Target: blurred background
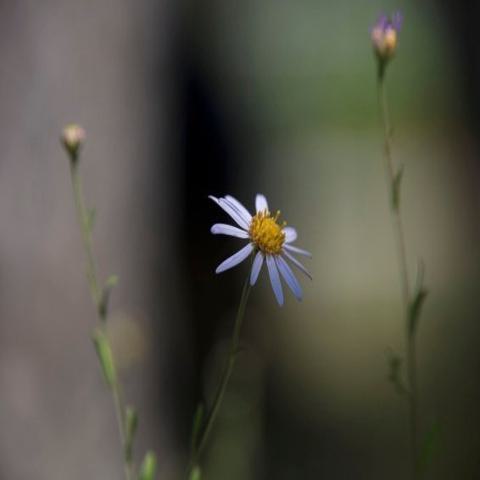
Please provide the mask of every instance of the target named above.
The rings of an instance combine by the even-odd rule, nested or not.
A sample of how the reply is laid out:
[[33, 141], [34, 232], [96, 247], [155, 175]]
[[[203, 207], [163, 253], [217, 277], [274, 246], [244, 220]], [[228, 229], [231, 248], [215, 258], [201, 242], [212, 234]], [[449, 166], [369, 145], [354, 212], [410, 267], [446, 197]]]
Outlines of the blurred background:
[[0, 1], [0, 214], [3, 225], [0, 252], [0, 478], [45, 480], [55, 478], [122, 478], [121, 455], [111, 400], [100, 374], [90, 338], [95, 318], [84, 275], [84, 256], [74, 208], [66, 156], [58, 141], [63, 124], [76, 121], [88, 131], [80, 165], [88, 204], [97, 208], [94, 246], [102, 279], [115, 272], [121, 279], [113, 294], [110, 331], [128, 401], [141, 411], [135, 456], [140, 461], [147, 446], [155, 449], [159, 460], [159, 479], [181, 479], [187, 457], [192, 418], [197, 402], [210, 399], [231, 330], [247, 265], [216, 277], [214, 267], [238, 248], [240, 241], [210, 235], [210, 225], [228, 218], [206, 195], [232, 194], [252, 210], [257, 191], [299, 231], [299, 245], [315, 254], [308, 266], [315, 280], [302, 280], [305, 300], [298, 304], [288, 291], [285, 308], [278, 308], [264, 271], [252, 295], [242, 335], [244, 345], [204, 462], [206, 479], [405, 479], [409, 471], [407, 409], [388, 381], [388, 352], [403, 353], [404, 343], [399, 279], [382, 162], [382, 133], [377, 110], [375, 69], [368, 31], [381, 11], [403, 10], [405, 20], [398, 51], [387, 76], [394, 131], [394, 157], [405, 166], [403, 201], [409, 263], [412, 274], [418, 257], [425, 260], [429, 293], [418, 335], [421, 435], [426, 436], [433, 425], [440, 426], [427, 479], [478, 478], [480, 470], [478, 351], [480, 302], [479, 153], [478, 148], [480, 59], [475, 2], [432, 1], [279, 0], [41, 1]]

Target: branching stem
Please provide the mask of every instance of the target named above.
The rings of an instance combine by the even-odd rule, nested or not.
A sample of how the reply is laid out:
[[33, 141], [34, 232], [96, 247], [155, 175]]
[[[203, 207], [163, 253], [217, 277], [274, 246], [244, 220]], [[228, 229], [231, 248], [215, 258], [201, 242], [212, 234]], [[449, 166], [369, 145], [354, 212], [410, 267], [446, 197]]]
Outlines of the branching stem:
[[[102, 292], [99, 287], [96, 272], [96, 267], [93, 253], [92, 242], [92, 220], [85, 206], [81, 180], [78, 169], [79, 165], [78, 159], [76, 155], [72, 155], [70, 159], [70, 165], [71, 179], [73, 188], [75, 205], [79, 222], [81, 229], [83, 243], [86, 259], [86, 275], [90, 291], [91, 297], [95, 307], [99, 323], [99, 329], [104, 333], [106, 339], [106, 313], [104, 308], [102, 308]], [[125, 409], [122, 398], [120, 386], [116, 377], [112, 384], [110, 385], [111, 389], [115, 414], [117, 420], [119, 432], [123, 453], [124, 468], [126, 480], [133, 480], [134, 476], [133, 471], [133, 465], [131, 460], [127, 458], [126, 451], [126, 438]]]
[[409, 314], [411, 301], [407, 260], [405, 236], [400, 207], [400, 184], [402, 171], [396, 167], [391, 154], [391, 138], [392, 132], [385, 83], [384, 71], [378, 78], [378, 93], [380, 112], [383, 124], [385, 140], [384, 151], [384, 158], [386, 178], [390, 192], [391, 200], [390, 204], [395, 237], [397, 246], [403, 305], [405, 321], [406, 341], [406, 355], [408, 390], [410, 440], [412, 471], [412, 476], [414, 480], [418, 479], [418, 426], [417, 409], [418, 399], [416, 365], [416, 356], [415, 333], [410, 331], [409, 324]]

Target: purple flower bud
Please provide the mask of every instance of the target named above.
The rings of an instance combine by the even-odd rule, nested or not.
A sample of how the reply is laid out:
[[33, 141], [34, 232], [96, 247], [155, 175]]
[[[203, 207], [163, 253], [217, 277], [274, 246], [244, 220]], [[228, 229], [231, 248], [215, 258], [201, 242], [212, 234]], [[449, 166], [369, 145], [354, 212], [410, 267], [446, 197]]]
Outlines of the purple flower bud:
[[398, 41], [398, 34], [402, 26], [403, 20], [403, 15], [399, 12], [394, 12], [389, 18], [386, 14], [381, 14], [371, 30], [371, 37], [373, 48], [380, 61], [385, 62], [392, 58], [395, 53]]

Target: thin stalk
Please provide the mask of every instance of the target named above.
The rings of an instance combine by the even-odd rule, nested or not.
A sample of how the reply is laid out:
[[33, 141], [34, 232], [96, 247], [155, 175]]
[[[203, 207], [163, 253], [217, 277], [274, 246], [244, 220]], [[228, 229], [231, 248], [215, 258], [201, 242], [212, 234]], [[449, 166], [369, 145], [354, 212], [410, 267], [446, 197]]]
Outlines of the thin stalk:
[[206, 446], [213, 426], [221, 406], [228, 384], [232, 374], [239, 348], [240, 333], [251, 288], [248, 276], [244, 284], [239, 305], [237, 312], [228, 354], [219, 383], [217, 387], [213, 403], [209, 414], [206, 421], [205, 426], [196, 445], [194, 446], [187, 471], [187, 478], [191, 471], [195, 466]]
[[[95, 306], [96, 312], [100, 326], [100, 330], [106, 335], [106, 315], [102, 314], [102, 310], [101, 306], [102, 296], [96, 274], [96, 267], [93, 253], [92, 242], [92, 233], [91, 222], [85, 205], [81, 180], [78, 169], [79, 164], [77, 156], [70, 157], [70, 166], [71, 178], [74, 194], [74, 198], [78, 219], [81, 229], [83, 243], [86, 259], [86, 275], [92, 300]], [[126, 448], [125, 413], [125, 409], [123, 404], [120, 386], [116, 380], [111, 386], [113, 402], [123, 452], [123, 459], [125, 475], [126, 480], [133, 480], [133, 467], [132, 462], [127, 459], [125, 454]]]
[[384, 74], [380, 72], [378, 80], [378, 92], [380, 112], [383, 124], [385, 141], [384, 150], [384, 159], [386, 178], [390, 192], [391, 198], [390, 206], [397, 248], [404, 314], [405, 319], [407, 376], [408, 386], [409, 421], [412, 475], [413, 480], [418, 478], [418, 454], [417, 409], [418, 397], [417, 384], [415, 334], [409, 331], [409, 310], [411, 301], [407, 260], [405, 236], [400, 207], [400, 180], [398, 176], [402, 174], [396, 167], [393, 160], [391, 150], [391, 127], [385, 83]]
[[86, 275], [92, 299], [96, 308], [98, 309], [100, 302], [100, 292], [97, 280], [95, 263], [93, 254], [91, 228], [90, 229], [88, 214], [85, 206], [81, 179], [78, 170], [79, 162], [77, 158], [73, 158], [70, 162], [70, 168], [72, 184], [74, 192], [74, 197], [78, 220], [80, 225], [84, 249], [86, 257]]

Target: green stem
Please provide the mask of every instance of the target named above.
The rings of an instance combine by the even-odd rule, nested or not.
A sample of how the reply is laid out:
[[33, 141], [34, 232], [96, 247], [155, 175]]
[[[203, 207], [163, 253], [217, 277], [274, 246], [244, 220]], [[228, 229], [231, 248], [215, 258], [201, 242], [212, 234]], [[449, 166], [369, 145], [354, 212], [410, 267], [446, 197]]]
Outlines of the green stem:
[[212, 407], [206, 421], [205, 426], [196, 445], [194, 445], [191, 457], [187, 471], [187, 478], [191, 471], [195, 466], [204, 450], [216, 418], [220, 409], [228, 384], [232, 374], [239, 347], [240, 333], [251, 288], [248, 276], [244, 284], [236, 317], [228, 355], [224, 366], [222, 375], [216, 391]]
[[378, 93], [380, 109], [383, 124], [385, 140], [385, 151], [384, 158], [386, 175], [391, 197], [391, 211], [398, 253], [398, 258], [405, 320], [406, 340], [406, 353], [408, 388], [410, 444], [411, 451], [412, 479], [418, 479], [418, 436], [417, 427], [418, 423], [417, 412], [418, 395], [417, 388], [415, 334], [409, 334], [409, 320], [410, 292], [405, 237], [403, 223], [400, 208], [398, 176], [400, 171], [395, 166], [391, 152], [391, 128], [385, 84], [384, 74], [378, 76]]
[[[73, 188], [75, 205], [79, 222], [81, 229], [83, 243], [86, 259], [86, 275], [92, 300], [94, 304], [100, 325], [101, 331], [106, 335], [106, 315], [102, 314], [101, 301], [102, 303], [102, 296], [96, 274], [96, 267], [93, 253], [92, 242], [92, 235], [91, 222], [86, 209], [84, 199], [81, 180], [78, 169], [79, 163], [77, 156], [71, 156], [70, 161], [70, 165], [71, 179]], [[127, 459], [125, 454], [126, 448], [125, 411], [122, 399], [120, 386], [117, 380], [111, 386], [115, 415], [117, 420], [121, 443], [124, 454], [123, 456], [125, 476], [126, 480], [133, 480], [133, 466], [131, 461]]]
[[98, 285], [92, 246], [92, 237], [87, 210], [85, 206], [82, 187], [81, 180], [78, 170], [79, 162], [77, 158], [72, 158], [70, 162], [71, 179], [74, 192], [74, 198], [78, 219], [81, 229], [84, 250], [86, 257], [86, 274], [92, 299], [97, 310], [100, 303], [100, 291]]

